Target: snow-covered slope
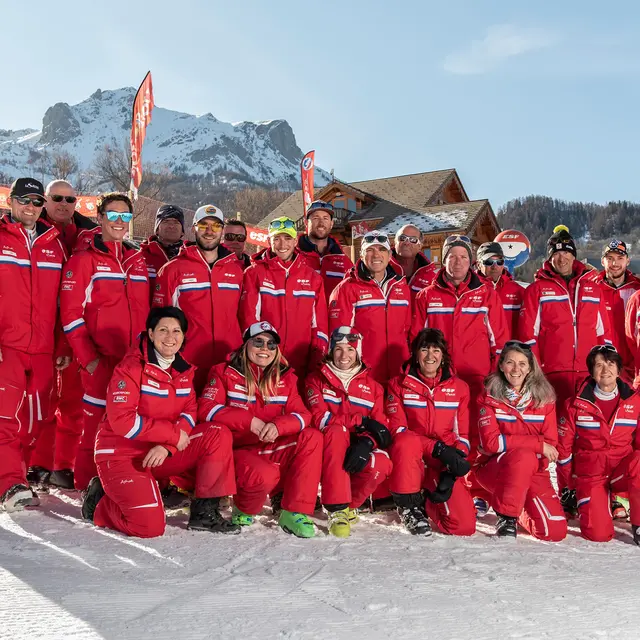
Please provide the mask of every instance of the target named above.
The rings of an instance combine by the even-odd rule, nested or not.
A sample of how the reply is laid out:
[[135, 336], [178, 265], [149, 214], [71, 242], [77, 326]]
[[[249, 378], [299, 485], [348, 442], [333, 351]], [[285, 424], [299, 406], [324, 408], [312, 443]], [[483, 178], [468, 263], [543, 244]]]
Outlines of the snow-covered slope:
[[[199, 117], [155, 106], [143, 149], [144, 165], [192, 175], [220, 174], [237, 175], [240, 182], [275, 184], [294, 188], [300, 184], [299, 162], [303, 154], [287, 121], [243, 122], [234, 124], [218, 121], [210, 112]], [[34, 173], [40, 178], [44, 155], [66, 150], [77, 159], [81, 169], [88, 170], [99, 152], [107, 145], [121, 147], [129, 140], [132, 106], [136, 90], [129, 87], [116, 90], [97, 91], [87, 99], [75, 105], [59, 103], [49, 108], [44, 116], [41, 130], [0, 131], [0, 170], [13, 177]], [[330, 177], [321, 170], [316, 170], [316, 183], [323, 186]]]

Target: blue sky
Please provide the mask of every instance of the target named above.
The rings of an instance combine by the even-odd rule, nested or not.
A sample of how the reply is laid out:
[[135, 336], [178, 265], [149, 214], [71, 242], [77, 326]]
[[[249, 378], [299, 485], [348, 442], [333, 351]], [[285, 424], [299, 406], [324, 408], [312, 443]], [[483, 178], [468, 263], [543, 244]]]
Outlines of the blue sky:
[[[601, 202], [620, 199], [639, 200], [640, 4], [631, 1], [557, 0], [516, 1], [450, 0], [446, 1], [327, 0], [307, 3], [300, 0], [110, 1], [108, 14], [103, 4], [69, 0], [56, 4], [39, 0], [29, 4], [27, 21], [23, 1], [3, 2], [4, 98], [0, 104], [0, 129], [39, 128], [46, 108], [57, 102], [78, 103], [99, 88], [108, 90], [139, 83], [147, 70], [152, 69], [156, 105], [197, 114], [209, 112], [225, 121], [288, 119], [303, 151], [316, 148], [316, 163], [348, 181], [456, 167], [471, 198], [490, 198], [495, 208], [511, 198], [536, 193], [565, 199]], [[39, 22], [43, 38], [33, 39]]]

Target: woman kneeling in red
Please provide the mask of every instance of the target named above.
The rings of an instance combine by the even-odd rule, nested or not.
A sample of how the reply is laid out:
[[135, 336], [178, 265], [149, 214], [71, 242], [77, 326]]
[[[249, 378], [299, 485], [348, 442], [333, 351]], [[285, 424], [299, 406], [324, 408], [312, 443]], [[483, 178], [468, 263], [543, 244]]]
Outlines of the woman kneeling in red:
[[163, 535], [165, 528], [165, 512], [156, 479], [185, 475], [191, 478], [195, 475], [195, 498], [192, 502], [188, 528], [223, 533], [238, 533], [240, 529], [222, 517], [218, 509], [220, 497], [232, 494], [235, 490], [231, 434], [226, 428], [212, 425], [195, 425], [197, 405], [193, 385], [194, 368], [179, 355], [187, 329], [187, 321], [183, 311], [173, 307], [152, 308], [147, 320], [147, 335], [141, 339], [140, 347], [132, 350], [115, 369], [108, 388], [106, 414], [99, 426], [95, 447], [95, 458], [99, 476], [92, 479], [87, 490], [82, 509], [83, 517], [100, 526], [115, 529], [132, 536], [153, 537]]
[[556, 448], [558, 437], [555, 407], [555, 393], [542, 372], [528, 344], [517, 341], [506, 342], [500, 357], [497, 371], [486, 378], [484, 395], [480, 400], [479, 419], [480, 457], [473, 471], [479, 483], [492, 494], [491, 505], [498, 516], [495, 533], [501, 537], [517, 537], [517, 522], [536, 538], [552, 541], [561, 541], [567, 534], [566, 518], [549, 476], [548, 463], [557, 461], [558, 455]]
[[315, 536], [315, 528], [309, 517], [314, 511], [322, 463], [322, 435], [316, 428], [309, 428], [311, 417], [297, 390], [297, 377], [286, 364], [279, 349], [280, 338], [273, 326], [266, 322], [257, 322], [244, 332], [242, 347], [230, 355], [229, 362], [214, 366], [210, 372], [208, 383], [198, 403], [198, 420], [227, 425], [233, 434], [234, 457], [238, 487], [234, 500], [232, 522], [241, 525], [250, 525], [261, 510], [266, 498], [270, 494], [274, 513], [279, 510], [279, 524], [287, 533], [306, 538]]
[[329, 352], [320, 370], [306, 378], [306, 400], [313, 417], [313, 424], [324, 433], [324, 449], [322, 473], [322, 502], [329, 515], [329, 532], [338, 537], [349, 537], [351, 524], [357, 520], [357, 510], [371, 493], [389, 476], [392, 467], [389, 455], [383, 450], [392, 442], [384, 409], [384, 391], [381, 385], [372, 378], [367, 367], [361, 362], [362, 336], [349, 327], [339, 327], [332, 333]]
[[[446, 341], [441, 330], [429, 328], [420, 331], [411, 345], [412, 354], [404, 372], [389, 382], [386, 410], [393, 437], [390, 453], [393, 465], [389, 486], [403, 523], [411, 534], [431, 535], [431, 528], [424, 509], [443, 533], [458, 535], [472, 535], [475, 531], [475, 510], [472, 498], [464, 483], [457, 480], [468, 473], [469, 467], [466, 457], [469, 452], [469, 387], [453, 373]], [[426, 488], [426, 502], [420, 490]]]

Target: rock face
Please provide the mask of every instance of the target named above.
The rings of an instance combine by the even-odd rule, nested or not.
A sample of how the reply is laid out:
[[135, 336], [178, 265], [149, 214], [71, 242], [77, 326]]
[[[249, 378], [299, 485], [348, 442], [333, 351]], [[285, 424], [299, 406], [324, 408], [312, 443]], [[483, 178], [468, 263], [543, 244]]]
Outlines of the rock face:
[[[210, 113], [199, 116], [173, 111], [155, 105], [142, 152], [144, 166], [188, 175], [215, 176], [237, 184], [276, 184], [284, 188], [298, 188], [300, 183], [299, 162], [304, 154], [297, 144], [293, 130], [286, 120], [281, 119], [256, 123], [246, 122], [235, 124], [221, 122]], [[11, 176], [36, 174], [47, 179], [46, 169], [34, 172], [34, 158], [50, 157], [54, 152], [65, 151], [76, 157], [81, 171], [91, 171], [95, 158], [106, 145], [121, 148], [127, 145], [130, 133], [132, 106], [136, 91], [132, 86], [116, 90], [98, 90], [85, 100], [75, 105], [59, 103], [49, 108], [44, 115], [41, 130], [0, 131], [0, 171]], [[316, 185], [324, 185], [331, 177], [322, 170], [316, 167]]]

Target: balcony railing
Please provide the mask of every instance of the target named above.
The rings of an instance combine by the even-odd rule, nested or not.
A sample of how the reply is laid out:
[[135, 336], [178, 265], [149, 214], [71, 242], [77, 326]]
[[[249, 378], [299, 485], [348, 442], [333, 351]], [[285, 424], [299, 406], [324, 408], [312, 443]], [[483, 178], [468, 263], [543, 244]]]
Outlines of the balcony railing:
[[[340, 208], [334, 208], [334, 228], [344, 228], [344, 227], [350, 216], [356, 213], [348, 209]], [[304, 232], [306, 228], [304, 216], [296, 221], [296, 230], [299, 232]]]

